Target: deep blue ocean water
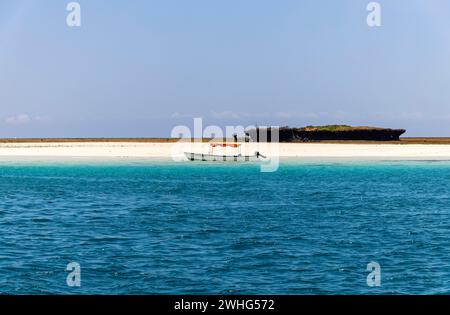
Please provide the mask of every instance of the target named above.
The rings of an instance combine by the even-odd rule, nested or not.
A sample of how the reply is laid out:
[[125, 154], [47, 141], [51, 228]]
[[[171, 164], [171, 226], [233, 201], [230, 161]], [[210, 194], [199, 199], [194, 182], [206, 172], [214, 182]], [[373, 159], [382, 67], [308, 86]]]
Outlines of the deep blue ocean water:
[[[25, 162], [0, 161], [0, 292], [11, 294], [105, 294], [208, 293], [309, 294], [450, 293], [450, 162], [404, 161], [351, 162], [347, 161], [300, 162], [285, 160], [276, 173], [260, 173], [257, 165], [158, 161], [97, 161]], [[81, 287], [68, 287], [66, 265], [75, 261], [81, 265]], [[367, 286], [367, 264], [374, 261], [381, 265], [381, 287]]]

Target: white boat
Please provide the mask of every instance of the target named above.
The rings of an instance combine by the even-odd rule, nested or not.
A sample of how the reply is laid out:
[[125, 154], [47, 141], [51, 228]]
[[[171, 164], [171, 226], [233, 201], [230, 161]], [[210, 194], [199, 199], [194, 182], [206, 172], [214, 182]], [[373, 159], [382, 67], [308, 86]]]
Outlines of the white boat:
[[[241, 155], [241, 144], [235, 143], [210, 143], [210, 148], [209, 153], [204, 153], [184, 152], [184, 154], [188, 160], [193, 161], [207, 161], [240, 162], [246, 162], [262, 160], [266, 158], [265, 156], [261, 154], [257, 151], [254, 155]], [[236, 154], [217, 154], [213, 152], [216, 147], [223, 147], [221, 148], [231, 147], [237, 149]]]

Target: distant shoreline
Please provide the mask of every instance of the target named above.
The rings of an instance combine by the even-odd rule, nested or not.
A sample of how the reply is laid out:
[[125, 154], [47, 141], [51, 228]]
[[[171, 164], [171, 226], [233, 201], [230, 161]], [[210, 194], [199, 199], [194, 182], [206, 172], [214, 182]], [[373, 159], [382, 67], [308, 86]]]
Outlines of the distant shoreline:
[[[209, 153], [210, 145], [206, 142], [192, 142], [188, 140], [180, 142], [175, 139], [162, 139], [158, 141], [154, 139], [35, 139], [19, 139], [12, 141], [0, 142], [0, 157], [52, 157], [56, 158], [67, 157], [132, 158], [166, 158], [185, 159], [184, 152]], [[428, 139], [418, 138], [393, 142], [377, 141], [363, 142], [347, 141], [333, 142], [261, 143], [252, 142], [248, 143], [241, 143], [241, 154], [246, 155], [252, 155], [257, 151], [268, 157], [289, 157], [301, 159], [308, 158], [319, 158], [392, 159], [413, 159], [450, 160], [450, 138], [440, 139], [438, 143], [432, 142]]]
[[[0, 138], [0, 143], [120, 143], [172, 143], [177, 142], [181, 139], [173, 138]], [[324, 140], [308, 142], [309, 143], [352, 144], [374, 144], [378, 145], [383, 144], [397, 144], [401, 145], [408, 144], [450, 144], [450, 137], [404, 137], [397, 141], [377, 141], [355, 140]], [[195, 139], [196, 142], [208, 142], [212, 139], [208, 139]], [[298, 142], [282, 142], [285, 143], [306, 143], [300, 141]], [[183, 139], [182, 142], [190, 142], [190, 139]]]

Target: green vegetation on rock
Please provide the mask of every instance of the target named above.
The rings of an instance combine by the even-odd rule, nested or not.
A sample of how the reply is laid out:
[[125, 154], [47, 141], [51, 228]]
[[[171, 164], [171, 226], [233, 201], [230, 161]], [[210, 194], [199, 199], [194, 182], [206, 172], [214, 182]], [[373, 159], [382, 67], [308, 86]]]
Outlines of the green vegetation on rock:
[[302, 128], [299, 128], [306, 131], [320, 131], [337, 132], [346, 131], [361, 130], [380, 129], [382, 128], [363, 126], [359, 126], [339, 125], [334, 125], [314, 126], [310, 125]]

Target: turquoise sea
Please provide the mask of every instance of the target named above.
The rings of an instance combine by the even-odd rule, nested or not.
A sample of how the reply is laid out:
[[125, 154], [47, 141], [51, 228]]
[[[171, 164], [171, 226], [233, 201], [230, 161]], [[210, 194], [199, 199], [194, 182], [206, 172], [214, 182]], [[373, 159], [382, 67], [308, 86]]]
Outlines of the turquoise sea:
[[[450, 161], [305, 161], [283, 160], [278, 171], [273, 173], [260, 173], [258, 165], [144, 160], [97, 161], [93, 160], [41, 161], [2, 159], [0, 166], [0, 293], [13, 294], [222, 294], [380, 294], [399, 294], [408, 293], [431, 294], [450, 293]], [[80, 265], [81, 287], [68, 287], [66, 265], [73, 261]], [[367, 265], [376, 261], [381, 267], [381, 285], [373, 288], [367, 285]]]

